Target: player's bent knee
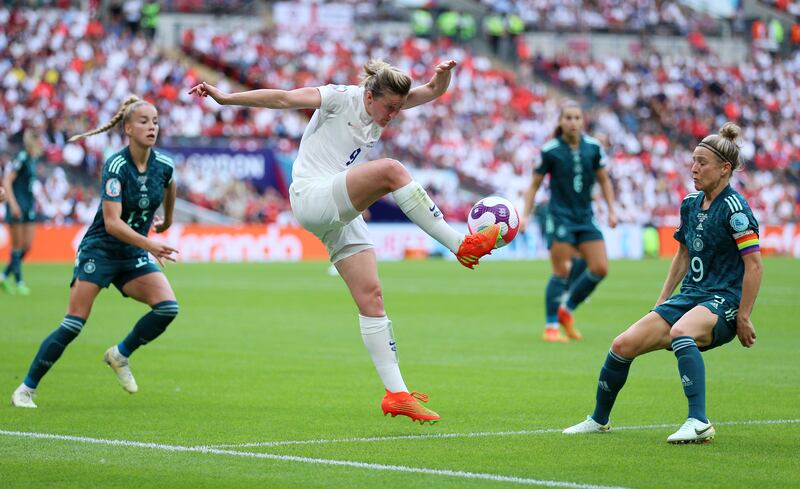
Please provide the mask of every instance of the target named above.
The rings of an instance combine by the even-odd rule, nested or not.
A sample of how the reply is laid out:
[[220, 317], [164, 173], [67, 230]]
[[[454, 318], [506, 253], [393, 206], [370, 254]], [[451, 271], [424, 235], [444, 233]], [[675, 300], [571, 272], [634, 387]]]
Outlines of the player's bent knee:
[[385, 158], [381, 160], [385, 169], [384, 174], [388, 187], [393, 190], [398, 189], [407, 184], [411, 178], [410, 174], [403, 164], [397, 160], [389, 158]]
[[630, 338], [623, 334], [621, 334], [613, 340], [610, 350], [619, 356], [630, 359], [635, 358], [638, 354], [638, 348]]
[[177, 301], [164, 301], [154, 305], [152, 308], [152, 312], [157, 315], [172, 320], [177, 316], [179, 311], [179, 307]]

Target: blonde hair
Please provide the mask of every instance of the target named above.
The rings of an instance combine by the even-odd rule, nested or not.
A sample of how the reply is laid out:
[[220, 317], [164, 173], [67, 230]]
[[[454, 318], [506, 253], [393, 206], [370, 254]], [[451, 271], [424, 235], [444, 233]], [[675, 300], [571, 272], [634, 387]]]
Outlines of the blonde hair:
[[145, 105], [153, 105], [148, 102], [140, 99], [135, 95], [131, 95], [125, 100], [120, 108], [108, 122], [102, 126], [80, 134], [75, 135], [69, 138], [68, 142], [73, 142], [83, 138], [101, 133], [107, 131], [117, 125], [122, 120], [123, 124], [127, 122], [135, 110], [139, 107]]
[[375, 98], [379, 98], [386, 92], [390, 92], [397, 95], [404, 96], [408, 94], [410, 90], [412, 81], [409, 75], [399, 69], [380, 59], [373, 59], [364, 64], [364, 72], [361, 76], [360, 85], [365, 87], [365, 89], [371, 91]]
[[697, 145], [708, 149], [718, 157], [722, 163], [727, 162], [731, 164], [733, 172], [741, 167], [742, 163], [740, 156], [740, 149], [741, 145], [737, 142], [741, 135], [742, 131], [740, 127], [734, 123], [730, 122], [726, 122], [720, 129], [718, 133], [707, 136]]

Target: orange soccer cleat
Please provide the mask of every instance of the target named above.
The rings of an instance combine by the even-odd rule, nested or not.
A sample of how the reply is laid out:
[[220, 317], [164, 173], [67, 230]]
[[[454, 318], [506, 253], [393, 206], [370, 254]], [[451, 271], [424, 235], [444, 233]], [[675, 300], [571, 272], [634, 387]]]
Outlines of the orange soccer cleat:
[[486, 254], [490, 254], [496, 245], [501, 228], [499, 224], [495, 224], [486, 227], [474, 233], [467, 235], [461, 244], [456, 255], [459, 262], [466, 267], [472, 269], [478, 264], [480, 258]]
[[391, 392], [387, 389], [381, 405], [384, 415], [390, 414], [394, 417], [401, 415], [407, 416], [414, 421], [418, 421], [423, 425], [426, 421], [432, 424], [440, 420], [440, 416], [435, 412], [421, 405], [419, 401], [424, 402], [428, 402], [428, 396], [418, 392]]
[[582, 335], [578, 329], [574, 327], [574, 318], [571, 312], [570, 312], [562, 305], [558, 307], [557, 316], [558, 321], [564, 329], [568, 337], [575, 340], [582, 340]]
[[561, 334], [561, 333], [558, 329], [546, 328], [543, 333], [542, 340], [546, 342], [565, 343], [569, 341], [567, 337]]

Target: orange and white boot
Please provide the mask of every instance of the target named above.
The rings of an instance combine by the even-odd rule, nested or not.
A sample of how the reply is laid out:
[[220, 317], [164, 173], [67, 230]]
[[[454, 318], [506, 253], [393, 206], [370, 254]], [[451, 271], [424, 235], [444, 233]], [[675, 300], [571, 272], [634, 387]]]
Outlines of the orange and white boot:
[[546, 342], [565, 343], [569, 341], [567, 337], [561, 334], [560, 330], [556, 328], [545, 328], [542, 336], [542, 340]]
[[478, 265], [479, 259], [485, 255], [490, 254], [496, 245], [501, 228], [499, 224], [495, 224], [486, 227], [474, 233], [467, 235], [457, 251], [456, 256], [459, 262], [464, 266], [471, 269]]
[[386, 394], [382, 401], [381, 405], [384, 415], [390, 414], [394, 417], [401, 415], [407, 416], [414, 421], [418, 421], [423, 425], [426, 421], [432, 424], [440, 420], [440, 416], [435, 412], [423, 406], [420, 402], [428, 402], [428, 396], [418, 392], [391, 392], [387, 389]]
[[579, 330], [575, 327], [573, 314], [566, 309], [563, 305], [560, 305], [557, 312], [557, 317], [558, 321], [563, 328], [567, 336], [571, 339], [578, 340], [582, 340], [582, 335]]

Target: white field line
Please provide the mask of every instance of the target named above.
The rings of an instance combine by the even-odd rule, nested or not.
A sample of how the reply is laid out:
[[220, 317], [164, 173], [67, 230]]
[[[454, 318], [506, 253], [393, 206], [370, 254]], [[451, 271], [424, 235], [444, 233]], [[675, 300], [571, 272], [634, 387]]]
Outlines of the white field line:
[[239, 457], [305, 463], [315, 465], [343, 466], [364, 469], [393, 472], [414, 473], [419, 474], [512, 483], [528, 485], [556, 487], [575, 489], [628, 489], [620, 486], [612, 486], [588, 484], [564, 481], [546, 480], [482, 473], [392, 465], [370, 463], [354, 461], [327, 459], [219, 449], [207, 447], [194, 447], [142, 442], [41, 433], [0, 430], [0, 436], [10, 436], [24, 438], [56, 440], [102, 445], [106, 445], [159, 450], [171, 452], [185, 452]]
[[[539, 429], [533, 430], [486, 432], [452, 433], [440, 433], [417, 435], [403, 435], [379, 437], [342, 438], [334, 439], [289, 440], [281, 441], [253, 442], [250, 443], [200, 446], [194, 448], [236, 448], [259, 447], [270, 447], [292, 445], [303, 445], [345, 443], [377, 442], [399, 440], [447, 439], [452, 438], [466, 438], [533, 435], [555, 433], [561, 433], [562, 429]], [[714, 426], [727, 425], [758, 425], [781, 424], [800, 423], [800, 419], [784, 419], [782, 420], [755, 420], [714, 422]], [[646, 430], [668, 428], [676, 428], [680, 425], [672, 424], [658, 424], [654, 425], [630, 426], [613, 427], [611, 431], [624, 430]]]

